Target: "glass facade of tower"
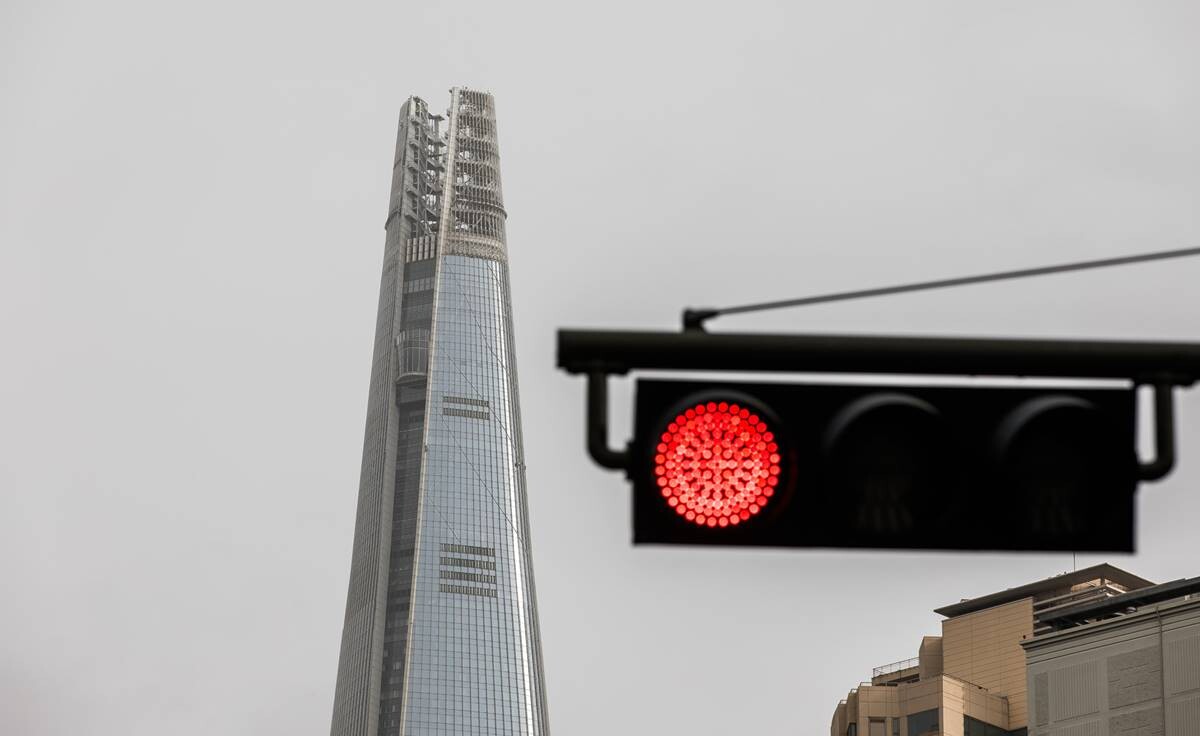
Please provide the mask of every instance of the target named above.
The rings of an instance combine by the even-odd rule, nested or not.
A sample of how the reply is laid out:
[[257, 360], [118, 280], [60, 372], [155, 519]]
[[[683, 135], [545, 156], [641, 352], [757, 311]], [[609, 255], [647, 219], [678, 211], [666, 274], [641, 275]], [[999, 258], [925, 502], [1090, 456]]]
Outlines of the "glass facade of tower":
[[354, 550], [332, 725], [333, 736], [408, 736], [440, 734], [547, 734], [548, 730], [529, 540], [501, 188], [493, 102], [487, 93], [455, 88], [447, 119], [429, 114], [424, 102], [414, 97], [403, 108], [394, 169]]

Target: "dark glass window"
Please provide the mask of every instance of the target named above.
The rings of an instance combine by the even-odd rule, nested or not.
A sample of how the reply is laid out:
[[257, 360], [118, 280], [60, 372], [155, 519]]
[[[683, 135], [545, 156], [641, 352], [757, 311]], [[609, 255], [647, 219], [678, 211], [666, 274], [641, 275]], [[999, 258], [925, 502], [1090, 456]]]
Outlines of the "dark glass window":
[[908, 736], [923, 736], [926, 734], [937, 734], [939, 731], [939, 710], [936, 708], [909, 715], [907, 718], [908, 724], [907, 723]]
[[857, 736], [857, 723], [850, 723], [847, 728], [847, 736]]
[[900, 736], [900, 718], [892, 718], [892, 736]]
[[1011, 731], [1008, 731], [1000, 727], [977, 720], [968, 716], [964, 716], [964, 736], [1026, 736], [1027, 732], [1027, 728], [1022, 728]]

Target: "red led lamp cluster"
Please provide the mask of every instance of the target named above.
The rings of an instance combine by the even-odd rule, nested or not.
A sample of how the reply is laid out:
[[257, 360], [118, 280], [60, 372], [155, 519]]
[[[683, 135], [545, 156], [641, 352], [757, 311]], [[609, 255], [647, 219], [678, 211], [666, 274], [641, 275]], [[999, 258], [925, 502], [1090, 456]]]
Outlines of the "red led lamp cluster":
[[781, 455], [773, 433], [763, 419], [748, 409], [735, 403], [709, 401], [697, 404], [677, 416], [662, 433], [655, 457], [656, 482], [666, 503], [685, 519], [700, 526], [725, 528], [745, 522], [761, 512], [775, 494], [779, 481]]

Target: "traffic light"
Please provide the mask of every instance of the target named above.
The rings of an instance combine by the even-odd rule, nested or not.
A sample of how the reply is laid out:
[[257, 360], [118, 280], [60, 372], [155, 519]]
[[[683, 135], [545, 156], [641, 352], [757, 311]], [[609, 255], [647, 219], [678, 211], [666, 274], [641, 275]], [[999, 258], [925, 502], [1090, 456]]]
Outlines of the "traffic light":
[[[1200, 371], [1200, 348], [1191, 345], [789, 336], [574, 332], [560, 332], [559, 366], [588, 376], [588, 448], [598, 465], [625, 470], [632, 487], [634, 543], [822, 547], [1093, 551], [1131, 551], [1134, 547], [1135, 493], [1139, 482], [1165, 477], [1174, 462], [1172, 387], [1189, 384]], [[1072, 387], [883, 385], [871, 380], [854, 384], [638, 379], [635, 385], [634, 432], [628, 447], [617, 452], [607, 447], [607, 377], [632, 369], [708, 370], [1035, 376], [1127, 379], [1121, 386], [1074, 383]], [[1156, 460], [1145, 464], [1137, 458], [1137, 389], [1139, 384], [1154, 385]]]
[[1131, 550], [1133, 545], [1133, 502], [1136, 480], [1134, 393], [1129, 389], [1053, 390], [696, 382], [641, 380], [636, 384], [635, 431], [630, 457], [635, 542], [791, 546], [992, 549]]

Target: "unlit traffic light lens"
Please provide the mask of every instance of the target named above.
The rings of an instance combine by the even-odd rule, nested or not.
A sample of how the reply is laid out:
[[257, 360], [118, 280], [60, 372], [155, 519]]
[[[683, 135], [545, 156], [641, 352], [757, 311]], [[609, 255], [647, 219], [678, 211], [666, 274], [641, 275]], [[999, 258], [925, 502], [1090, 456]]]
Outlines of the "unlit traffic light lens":
[[996, 440], [998, 466], [1006, 487], [1016, 500], [1009, 507], [1012, 527], [1037, 540], [1071, 535], [1116, 536], [1117, 530], [1108, 528], [1112, 507], [1125, 502], [1132, 487], [1136, 461], [1132, 445], [1122, 431], [1094, 403], [1069, 395], [1049, 395], [1027, 400], [1012, 410], [998, 428]]
[[654, 460], [656, 483], [665, 502], [683, 519], [703, 527], [724, 528], [745, 522], [763, 511], [775, 494], [779, 483], [781, 455], [774, 433], [762, 417], [738, 403], [719, 401], [697, 403], [676, 416], [661, 433]]
[[870, 534], [892, 539], [916, 538], [923, 533], [922, 527], [936, 526], [950, 499], [948, 483], [957, 452], [943, 419], [935, 407], [926, 401], [901, 392], [885, 391], [865, 395], [850, 402], [835, 414], [824, 437], [825, 471], [824, 482], [827, 517], [839, 519], [849, 534]]

